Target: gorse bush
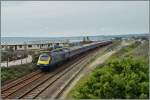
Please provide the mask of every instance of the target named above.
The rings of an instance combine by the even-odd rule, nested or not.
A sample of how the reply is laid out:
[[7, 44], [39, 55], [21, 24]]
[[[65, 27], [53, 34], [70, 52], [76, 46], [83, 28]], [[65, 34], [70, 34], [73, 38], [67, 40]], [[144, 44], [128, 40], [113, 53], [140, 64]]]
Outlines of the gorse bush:
[[148, 81], [148, 65], [147, 65], [141, 60], [137, 60], [126, 58], [124, 59], [122, 59], [118, 60], [118, 59], [108, 62], [104, 67], [99, 69], [97, 68], [93, 73], [88, 80], [83, 83], [76, 89], [72, 95], [72, 97], [76, 98], [85, 99], [101, 98], [106, 99], [116, 98], [121, 99], [140, 99], [138, 98], [144, 99], [148, 98], [149, 92], [148, 87], [149, 82]]

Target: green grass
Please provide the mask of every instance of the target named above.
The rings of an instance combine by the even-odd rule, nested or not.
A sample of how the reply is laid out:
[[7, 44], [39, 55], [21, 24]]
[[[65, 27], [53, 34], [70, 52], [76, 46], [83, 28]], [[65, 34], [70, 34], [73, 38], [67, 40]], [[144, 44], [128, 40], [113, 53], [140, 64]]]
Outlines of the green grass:
[[2, 67], [1, 70], [1, 81], [2, 83], [6, 81], [18, 78], [31, 72], [37, 69], [36, 68], [36, 67], [31, 64], [26, 64], [24, 65], [20, 65], [7, 68], [6, 67]]
[[148, 41], [147, 41], [142, 44], [138, 42], [136, 42], [133, 44], [125, 47], [120, 50], [111, 57], [102, 65], [100, 65], [89, 75], [80, 80], [78, 83], [71, 91], [68, 95], [68, 98], [83, 99], [107, 99], [111, 98], [126, 99], [124, 98], [133, 99], [139, 99], [139, 98], [143, 99], [148, 99], [149, 92], [148, 87], [148, 73], [149, 75], [148, 68], [149, 64], [148, 63], [148, 49], [149, 51], [148, 45]]

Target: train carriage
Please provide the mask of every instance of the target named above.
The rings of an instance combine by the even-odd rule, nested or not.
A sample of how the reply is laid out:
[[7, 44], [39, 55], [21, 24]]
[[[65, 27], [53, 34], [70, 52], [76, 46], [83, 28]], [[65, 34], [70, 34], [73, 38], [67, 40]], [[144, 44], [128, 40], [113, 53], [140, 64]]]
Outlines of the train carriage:
[[78, 46], [68, 49], [59, 48], [58, 50], [54, 50], [49, 53], [51, 54], [41, 54], [39, 57], [37, 64], [38, 67], [43, 70], [48, 70], [52, 68], [55, 68], [55, 65], [59, 64], [63, 62], [68, 59], [72, 59], [71, 58], [80, 54], [89, 50], [91, 50], [95, 48], [107, 45], [113, 42], [109, 41], [104, 41], [102, 42], [96, 42], [88, 44], [82, 46]]

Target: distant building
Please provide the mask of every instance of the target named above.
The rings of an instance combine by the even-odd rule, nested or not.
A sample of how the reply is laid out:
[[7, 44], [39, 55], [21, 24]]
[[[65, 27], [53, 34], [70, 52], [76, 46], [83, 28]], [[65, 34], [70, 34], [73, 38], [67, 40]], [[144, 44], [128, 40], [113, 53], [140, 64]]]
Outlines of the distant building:
[[43, 43], [45, 42], [41, 42], [37, 43], [39, 42], [36, 42], [32, 43], [34, 42], [30, 43], [23, 43], [25, 44], [21, 43], [10, 44], [2, 43], [1, 46], [1, 50], [5, 50], [4, 51], [9, 49], [10, 51], [10, 49], [13, 50], [23, 50], [28, 49], [26, 50], [40, 49], [52, 48], [57, 45], [58, 46], [67, 46], [70, 44], [64, 41], [54, 41], [56, 42], [52, 41], [54, 42], [50, 41], [48, 42]]
[[10, 44], [12, 45], [9, 44], [7, 45], [1, 45], [1, 49], [4, 50], [10, 49], [14, 50], [18, 50], [31, 49], [35, 49], [48, 48], [48, 44], [25, 44], [27, 45], [21, 44]]

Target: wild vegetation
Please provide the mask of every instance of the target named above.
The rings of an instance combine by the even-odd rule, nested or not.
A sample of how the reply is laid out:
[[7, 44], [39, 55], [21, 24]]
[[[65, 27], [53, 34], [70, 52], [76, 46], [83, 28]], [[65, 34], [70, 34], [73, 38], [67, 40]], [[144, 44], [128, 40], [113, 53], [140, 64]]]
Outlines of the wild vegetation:
[[36, 68], [36, 67], [31, 64], [23, 64], [25, 65], [21, 65], [10, 67], [2, 67], [1, 70], [1, 81], [2, 83], [8, 80], [16, 79], [17, 78], [29, 73], [37, 69]]
[[144, 99], [148, 99], [149, 97], [149, 81], [148, 77], [149, 73], [148, 68], [149, 64], [148, 63], [148, 40], [143, 43], [139, 42], [135, 42], [134, 44], [127, 46], [123, 48], [118, 52], [108, 59], [104, 65], [99, 65], [92, 73], [92, 74], [85, 78], [81, 80], [79, 84], [70, 92], [69, 97], [79, 99], [110, 99], [114, 98], [121, 99], [140, 99], [138, 98]]
[[22, 58], [26, 58], [28, 55], [29, 54], [25, 51], [5, 51], [1, 52], [1, 61], [10, 61], [17, 60]]

